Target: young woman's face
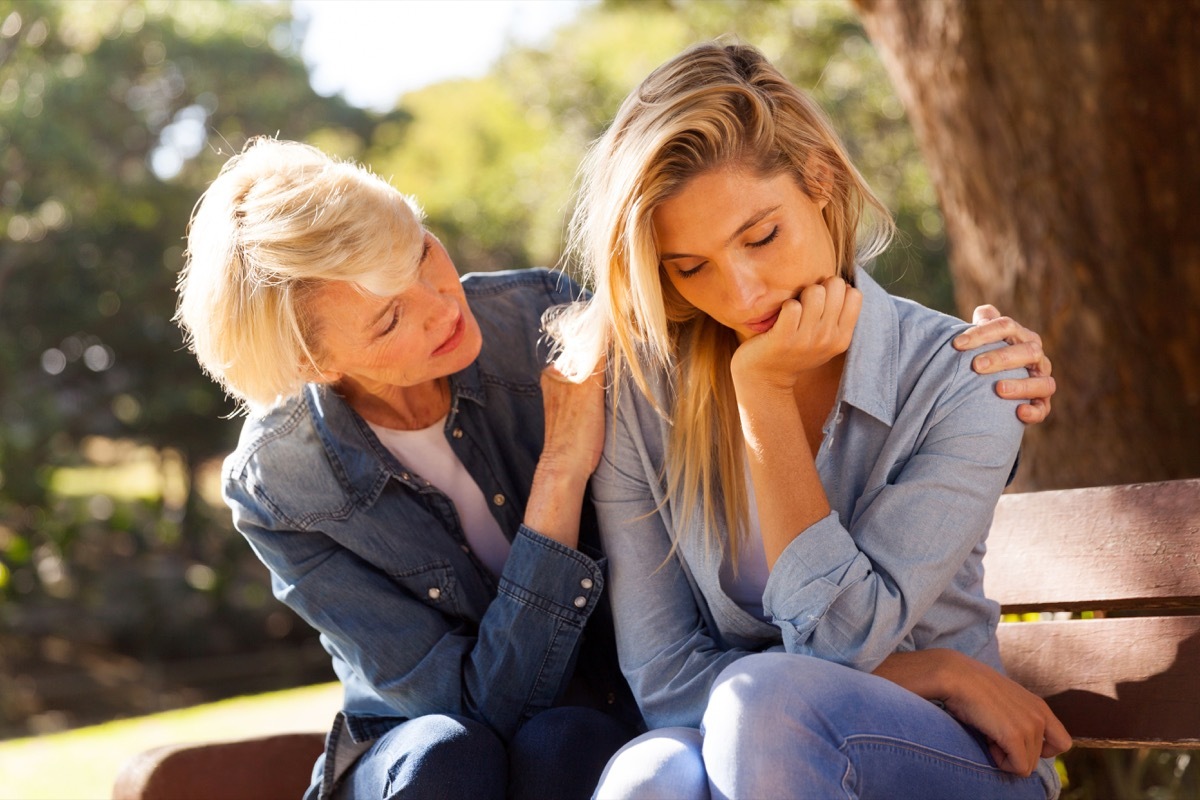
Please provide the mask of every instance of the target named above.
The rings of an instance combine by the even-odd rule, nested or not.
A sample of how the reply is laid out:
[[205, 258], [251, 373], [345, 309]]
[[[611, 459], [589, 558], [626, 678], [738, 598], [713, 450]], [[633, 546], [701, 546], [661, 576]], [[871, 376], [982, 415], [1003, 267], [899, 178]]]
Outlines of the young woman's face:
[[685, 300], [744, 339], [770, 330], [784, 301], [798, 297], [803, 288], [837, 273], [833, 240], [820, 212], [827, 201], [810, 199], [789, 173], [764, 178], [740, 167], [722, 167], [703, 173], [688, 181], [680, 192], [657, 207], [652, 218], [661, 264], [668, 280]]
[[464, 370], [477, 356], [482, 346], [481, 332], [468, 306], [457, 272], [442, 244], [427, 230], [417, 253], [399, 253], [396, 257], [420, 259], [416, 282], [401, 293], [386, 298], [365, 292], [349, 282], [333, 281], [321, 286], [310, 300], [309, 311], [315, 318], [318, 341], [317, 358], [326, 380], [350, 379], [372, 393], [381, 394], [391, 388], [415, 386]]

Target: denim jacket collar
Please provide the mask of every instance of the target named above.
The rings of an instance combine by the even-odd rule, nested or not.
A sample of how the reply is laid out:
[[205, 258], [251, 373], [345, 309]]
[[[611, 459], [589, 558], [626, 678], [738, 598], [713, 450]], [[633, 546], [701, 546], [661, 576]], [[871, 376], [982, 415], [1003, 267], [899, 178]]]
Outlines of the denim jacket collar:
[[[302, 395], [315, 423], [315, 428], [336, 475], [348, 492], [362, 499], [373, 502], [388, 479], [394, 477], [402, 481], [415, 483], [411, 476], [399, 469], [394, 457], [384, 446], [368, 425], [330, 385], [310, 383], [305, 386]], [[482, 409], [487, 407], [486, 393], [481, 378], [477, 359], [464, 369], [450, 377], [451, 408], [446, 425], [454, 425], [462, 400], [472, 402]]]

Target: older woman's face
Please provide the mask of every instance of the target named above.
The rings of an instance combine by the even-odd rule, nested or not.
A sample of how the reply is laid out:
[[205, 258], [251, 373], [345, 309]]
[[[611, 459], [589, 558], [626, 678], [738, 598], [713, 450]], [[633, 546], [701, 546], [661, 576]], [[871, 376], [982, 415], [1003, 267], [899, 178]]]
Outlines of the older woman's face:
[[331, 281], [317, 289], [310, 301], [309, 311], [315, 319], [318, 340], [317, 359], [327, 381], [350, 380], [371, 393], [382, 395], [397, 387], [411, 387], [447, 376], [467, 367], [477, 356], [482, 346], [481, 332], [467, 304], [457, 271], [442, 244], [430, 233], [426, 232], [419, 253], [401, 253], [396, 257], [420, 259], [417, 281], [398, 295], [382, 297], [366, 292], [347, 282]]
[[833, 240], [820, 212], [825, 202], [811, 199], [788, 173], [765, 178], [738, 167], [722, 167], [697, 175], [654, 211], [652, 219], [662, 267], [668, 280], [687, 302], [737, 334], [741, 340], [770, 330], [785, 300], [796, 298], [802, 289], [837, 273]]

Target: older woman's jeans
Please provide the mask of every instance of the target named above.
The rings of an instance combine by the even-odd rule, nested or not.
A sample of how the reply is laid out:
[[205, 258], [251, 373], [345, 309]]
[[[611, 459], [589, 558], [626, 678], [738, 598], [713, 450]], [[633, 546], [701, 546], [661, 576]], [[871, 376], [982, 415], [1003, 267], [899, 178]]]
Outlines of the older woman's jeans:
[[883, 679], [814, 658], [783, 653], [764, 653], [744, 657], [725, 670], [713, 686], [700, 728], [669, 728], [652, 731], [630, 742], [610, 760], [595, 795], [598, 799], [713, 798], [875, 798], [925, 800], [1044, 800], [1057, 794], [1058, 787], [1052, 764], [1044, 761], [1036, 773], [1024, 779], [996, 768], [980, 735], [958, 723], [939, 707]]
[[620, 722], [596, 710], [579, 707], [559, 707], [538, 714], [522, 726], [508, 747], [484, 724], [455, 715], [429, 715], [403, 722], [384, 735], [359, 759], [334, 794], [338, 800], [502, 800], [506, 797], [518, 800], [566, 800], [589, 797], [608, 758], [631, 737], [632, 732]]

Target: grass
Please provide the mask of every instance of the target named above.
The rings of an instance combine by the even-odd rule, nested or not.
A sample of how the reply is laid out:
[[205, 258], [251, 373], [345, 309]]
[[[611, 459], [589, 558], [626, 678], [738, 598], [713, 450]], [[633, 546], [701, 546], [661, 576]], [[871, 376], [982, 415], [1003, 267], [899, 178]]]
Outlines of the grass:
[[231, 699], [184, 709], [87, 727], [61, 733], [0, 742], [0, 800], [103, 800], [110, 797], [114, 779], [125, 760], [136, 753], [159, 745], [195, 741], [240, 739], [280, 732], [325, 731], [341, 703], [341, 684], [328, 684]]

